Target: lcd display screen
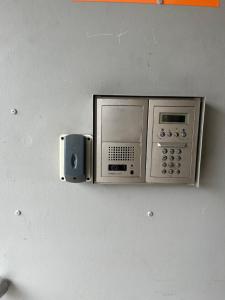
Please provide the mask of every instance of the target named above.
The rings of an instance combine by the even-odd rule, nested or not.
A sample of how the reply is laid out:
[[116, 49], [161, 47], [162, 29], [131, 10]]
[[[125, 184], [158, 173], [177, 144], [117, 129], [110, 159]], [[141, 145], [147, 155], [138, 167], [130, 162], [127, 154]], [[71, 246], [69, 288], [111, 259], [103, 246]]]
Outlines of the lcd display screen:
[[127, 165], [121, 164], [115, 165], [117, 164], [111, 164], [109, 165], [108, 166], [108, 170], [111, 171], [127, 171]]
[[186, 123], [187, 114], [172, 114], [164, 113], [160, 113], [160, 123]]

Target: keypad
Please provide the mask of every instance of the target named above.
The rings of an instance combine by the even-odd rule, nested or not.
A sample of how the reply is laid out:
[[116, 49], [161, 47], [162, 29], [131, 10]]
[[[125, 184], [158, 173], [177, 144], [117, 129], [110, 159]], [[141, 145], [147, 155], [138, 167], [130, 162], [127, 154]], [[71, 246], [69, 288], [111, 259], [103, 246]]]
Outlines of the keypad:
[[[181, 173], [181, 169], [180, 171], [181, 165], [181, 163], [177, 161], [181, 161], [182, 159], [182, 151], [181, 149], [173, 148], [164, 148], [161, 150], [162, 156], [161, 155], [162, 164], [162, 168], [161, 173], [164, 175], [169, 174], [169, 176], [171, 175], [175, 176], [175, 177], [180, 175]], [[168, 153], [171, 154], [175, 154], [173, 155], [168, 155], [170, 156], [164, 155]]]

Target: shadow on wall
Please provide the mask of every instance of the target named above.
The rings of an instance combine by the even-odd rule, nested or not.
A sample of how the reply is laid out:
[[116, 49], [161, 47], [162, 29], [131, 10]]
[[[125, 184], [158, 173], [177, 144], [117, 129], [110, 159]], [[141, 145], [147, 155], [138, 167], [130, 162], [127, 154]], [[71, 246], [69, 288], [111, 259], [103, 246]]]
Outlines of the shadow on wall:
[[25, 299], [29, 299], [31, 295], [28, 295], [26, 291], [25, 293], [25, 290], [11, 282], [10, 285], [9, 289], [6, 294], [5, 297], [8, 299], [13, 299], [11, 300], [15, 299], [20, 300]]
[[[203, 186], [211, 188], [216, 189], [220, 187], [224, 188], [225, 183], [224, 178], [221, 173], [221, 169], [223, 170], [221, 166], [224, 162], [224, 157], [220, 151], [223, 149], [224, 145], [224, 139], [223, 141], [224, 135], [221, 140], [220, 132], [224, 130], [222, 130], [225, 118], [225, 114], [224, 111], [217, 109], [212, 106], [207, 104], [206, 106], [204, 128], [203, 142], [202, 153], [201, 172], [200, 181], [200, 186]], [[221, 158], [223, 159], [221, 162]]]

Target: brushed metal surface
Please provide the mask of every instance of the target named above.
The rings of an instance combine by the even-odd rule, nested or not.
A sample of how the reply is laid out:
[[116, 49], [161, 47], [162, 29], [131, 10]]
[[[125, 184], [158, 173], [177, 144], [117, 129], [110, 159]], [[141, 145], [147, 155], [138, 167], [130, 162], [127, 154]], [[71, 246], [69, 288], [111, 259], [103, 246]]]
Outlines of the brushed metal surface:
[[[197, 146], [199, 133], [198, 133], [200, 113], [200, 106], [201, 98], [185, 99], [173, 98], [168, 99], [149, 99], [149, 106], [148, 131], [147, 153], [146, 174], [146, 182], [153, 183], [180, 183], [195, 184], [196, 166], [196, 160], [198, 148]], [[177, 114], [186, 114], [187, 118], [186, 123], [160, 123], [160, 113]], [[164, 152], [168, 152], [163, 154], [162, 146], [164, 146]], [[165, 136], [161, 136], [161, 132], [163, 132]], [[182, 137], [183, 131], [186, 136]], [[180, 154], [176, 152], [180, 150]]]
[[[145, 98], [125, 97], [112, 98], [108, 97], [97, 97], [96, 100], [96, 142], [96, 158], [95, 182], [100, 183], [140, 183], [145, 181], [146, 144], [147, 130], [147, 124], [148, 102]], [[108, 166], [111, 162], [116, 165], [124, 164], [128, 167], [126, 171], [113, 171], [108, 170]], [[127, 157], [129, 147], [133, 147], [134, 155], [132, 162]], [[113, 161], [109, 160], [110, 154], [109, 152], [111, 148], [115, 150], [116, 154]]]

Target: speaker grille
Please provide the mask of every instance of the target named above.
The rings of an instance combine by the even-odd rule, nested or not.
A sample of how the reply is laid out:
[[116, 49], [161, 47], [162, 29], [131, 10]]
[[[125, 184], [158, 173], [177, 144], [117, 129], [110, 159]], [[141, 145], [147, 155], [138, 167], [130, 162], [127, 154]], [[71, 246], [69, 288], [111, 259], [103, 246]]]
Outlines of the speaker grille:
[[111, 161], [134, 161], [134, 146], [109, 146], [108, 149], [108, 160]]

